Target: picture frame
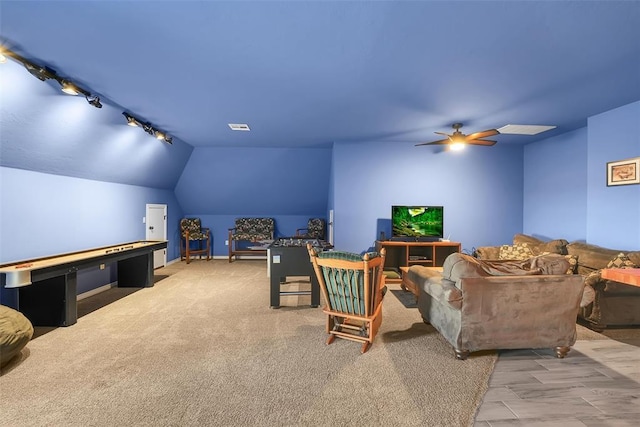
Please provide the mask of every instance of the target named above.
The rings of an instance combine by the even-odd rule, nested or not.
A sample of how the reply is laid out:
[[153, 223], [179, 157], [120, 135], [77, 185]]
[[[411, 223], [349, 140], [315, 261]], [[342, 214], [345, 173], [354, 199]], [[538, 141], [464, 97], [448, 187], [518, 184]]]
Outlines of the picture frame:
[[608, 162], [607, 165], [607, 186], [615, 186], [636, 184], [640, 184], [640, 157], [632, 158], [618, 161]]

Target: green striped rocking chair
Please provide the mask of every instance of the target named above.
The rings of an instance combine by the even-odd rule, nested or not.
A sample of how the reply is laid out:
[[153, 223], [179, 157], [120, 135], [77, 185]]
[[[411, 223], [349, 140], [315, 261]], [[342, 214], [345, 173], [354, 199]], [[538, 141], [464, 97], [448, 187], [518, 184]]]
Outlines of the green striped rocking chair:
[[365, 353], [370, 347], [373, 342], [382, 322], [382, 302], [386, 289], [384, 282], [383, 270], [386, 252], [383, 247], [380, 252], [370, 252], [363, 255], [338, 251], [318, 251], [308, 243], [307, 248], [323, 294], [325, 306], [322, 311], [327, 314], [326, 331], [329, 335], [326, 343], [330, 344], [338, 337], [362, 343], [361, 353]]

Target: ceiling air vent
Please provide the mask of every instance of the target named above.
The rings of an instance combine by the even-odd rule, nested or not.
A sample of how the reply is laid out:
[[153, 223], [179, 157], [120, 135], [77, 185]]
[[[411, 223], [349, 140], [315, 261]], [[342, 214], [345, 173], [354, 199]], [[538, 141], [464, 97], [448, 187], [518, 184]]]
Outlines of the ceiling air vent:
[[248, 124], [239, 124], [229, 123], [228, 126], [234, 131], [250, 131]]
[[535, 135], [555, 128], [558, 126], [538, 125], [517, 125], [509, 124], [497, 129], [501, 134], [510, 134], [531, 135]]

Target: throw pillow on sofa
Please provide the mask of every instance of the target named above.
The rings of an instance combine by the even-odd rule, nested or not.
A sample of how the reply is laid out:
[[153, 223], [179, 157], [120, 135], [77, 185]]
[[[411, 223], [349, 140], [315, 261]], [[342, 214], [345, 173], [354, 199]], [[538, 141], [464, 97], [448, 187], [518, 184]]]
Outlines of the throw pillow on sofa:
[[499, 260], [526, 260], [534, 256], [533, 252], [527, 243], [521, 243], [523, 244], [509, 245], [501, 245], [499, 253]]
[[636, 266], [625, 253], [620, 253], [607, 264], [606, 268], [636, 268]]
[[534, 254], [535, 255], [539, 255], [545, 252], [560, 254], [567, 254], [567, 250], [566, 248], [568, 241], [564, 239], [557, 239], [549, 241], [544, 241], [529, 235], [521, 234], [515, 234], [513, 238], [513, 245], [522, 244], [527, 244]]

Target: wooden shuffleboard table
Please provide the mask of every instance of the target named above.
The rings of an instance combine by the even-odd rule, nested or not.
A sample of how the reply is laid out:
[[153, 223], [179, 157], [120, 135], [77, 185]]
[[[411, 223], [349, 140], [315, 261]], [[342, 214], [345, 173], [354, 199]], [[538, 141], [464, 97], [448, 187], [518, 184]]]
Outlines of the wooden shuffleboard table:
[[119, 287], [153, 287], [153, 252], [167, 247], [167, 241], [136, 241], [116, 245], [14, 262], [0, 265], [0, 284], [4, 289], [4, 293], [11, 292], [15, 293], [16, 309], [20, 311], [36, 326], [69, 326], [77, 322], [77, 271], [110, 263], [117, 263], [117, 283]]

